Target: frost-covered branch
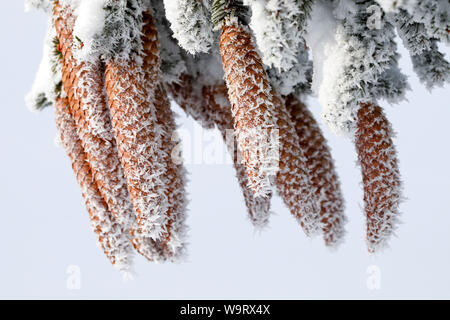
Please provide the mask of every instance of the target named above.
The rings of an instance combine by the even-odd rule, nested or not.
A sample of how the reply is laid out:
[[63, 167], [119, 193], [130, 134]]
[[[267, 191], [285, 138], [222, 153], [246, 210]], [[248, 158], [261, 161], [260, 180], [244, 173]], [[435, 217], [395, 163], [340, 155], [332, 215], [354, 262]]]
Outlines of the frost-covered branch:
[[44, 43], [43, 56], [31, 90], [25, 98], [26, 103], [30, 110], [37, 111], [41, 110], [46, 107], [55, 104], [56, 98], [62, 94], [61, 58], [60, 53], [57, 47], [59, 43], [57, 38], [55, 29], [51, 19], [49, 19], [46, 36]]
[[311, 8], [313, 1], [309, 0], [305, 1], [301, 0], [245, 0], [244, 3], [250, 7], [252, 12], [251, 16], [250, 25], [255, 37], [260, 52], [263, 63], [280, 71], [287, 71], [294, 67], [297, 62], [297, 57], [302, 47], [303, 41], [302, 37], [305, 31]]
[[208, 52], [214, 40], [213, 35], [213, 26], [206, 8], [201, 1], [195, 0], [164, 0], [165, 11], [167, 19], [170, 23], [173, 32], [173, 36], [177, 39], [180, 46], [191, 54], [195, 54], [201, 52]]
[[[404, 91], [397, 88], [393, 92], [382, 77], [387, 76], [391, 79], [401, 79], [405, 77], [398, 72], [397, 63], [398, 52], [394, 41], [395, 35], [393, 26], [380, 16], [377, 25], [372, 26], [370, 20], [373, 16], [371, 6], [375, 5], [375, 1], [360, 0], [354, 1], [344, 0], [334, 7], [324, 0], [316, 2], [313, 12], [306, 44], [312, 49], [314, 66], [313, 90], [317, 93], [323, 108], [322, 114], [325, 121], [336, 133], [351, 133], [355, 128], [356, 113], [361, 103], [376, 101], [379, 98], [389, 97], [393, 99], [397, 94]], [[406, 84], [406, 80], [401, 82]]]
[[142, 16], [143, 12], [149, 9], [147, 0], [78, 0], [75, 8], [75, 12], [78, 18], [74, 27], [74, 37], [78, 44], [75, 48], [77, 58], [87, 61], [92, 61], [99, 57], [102, 57], [107, 59], [113, 57], [126, 60], [129, 56], [141, 52], [140, 39], [142, 27]]
[[303, 39], [302, 42], [301, 47], [297, 55], [295, 64], [288, 70], [281, 72], [274, 68], [268, 68], [267, 72], [272, 86], [278, 93], [284, 96], [293, 93], [296, 95], [308, 95], [311, 93], [312, 67], [312, 63], [309, 58], [309, 53]]
[[450, 42], [450, 1], [446, 0], [376, 0], [383, 8], [387, 12], [397, 12], [400, 10], [405, 10], [410, 14], [413, 21], [418, 23], [422, 23], [426, 32], [430, 38], [435, 38], [441, 41], [448, 43]]
[[242, 0], [212, 0], [212, 4], [211, 9], [212, 12], [211, 17], [211, 21], [215, 24], [217, 28], [221, 27], [224, 22], [226, 18], [236, 20], [244, 21], [247, 13], [247, 11], [243, 4]]
[[430, 37], [424, 24], [414, 21], [413, 17], [405, 10], [401, 9], [393, 16], [397, 29], [399, 35], [409, 52], [413, 63], [413, 67], [421, 82], [429, 89], [431, 89], [436, 86], [441, 86], [450, 80], [450, 64], [445, 58], [443, 54], [439, 51], [436, 39]]

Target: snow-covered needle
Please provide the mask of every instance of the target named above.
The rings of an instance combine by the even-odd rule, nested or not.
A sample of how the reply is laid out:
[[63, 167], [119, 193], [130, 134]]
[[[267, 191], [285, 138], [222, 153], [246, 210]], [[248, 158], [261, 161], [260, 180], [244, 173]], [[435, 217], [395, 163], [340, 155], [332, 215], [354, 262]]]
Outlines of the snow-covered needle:
[[444, 54], [439, 51], [437, 39], [429, 36], [424, 23], [414, 21], [413, 16], [405, 10], [401, 9], [393, 15], [393, 19], [397, 28], [397, 32], [402, 40], [404, 45], [408, 50], [410, 54], [414, 70], [418, 76], [420, 81], [430, 90], [437, 86], [443, 86], [446, 82], [450, 82], [450, 63], [445, 59]]
[[248, 5], [251, 9], [250, 27], [254, 33], [257, 45], [260, 52], [263, 63], [282, 72], [290, 70], [297, 62], [297, 57], [300, 50], [302, 50], [303, 41], [302, 36], [305, 31], [305, 26], [309, 16], [312, 2], [312, 0], [244, 0], [244, 4]]

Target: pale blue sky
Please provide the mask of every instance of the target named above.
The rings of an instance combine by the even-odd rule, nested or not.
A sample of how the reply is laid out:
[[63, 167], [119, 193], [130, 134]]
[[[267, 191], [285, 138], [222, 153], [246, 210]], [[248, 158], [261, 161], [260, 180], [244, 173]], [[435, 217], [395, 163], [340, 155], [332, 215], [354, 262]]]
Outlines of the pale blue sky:
[[[431, 95], [419, 82], [412, 72], [409, 58], [402, 48], [401, 67], [409, 75], [413, 90], [407, 94], [408, 101], [396, 106], [386, 106], [386, 112], [397, 133], [396, 140], [407, 200], [402, 206], [403, 215], [397, 238], [391, 240], [391, 248], [376, 257], [367, 255], [364, 239], [364, 218], [361, 210], [362, 198], [359, 169], [356, 165], [356, 155], [350, 141], [334, 135], [322, 126], [332, 148], [346, 199], [349, 222], [347, 240], [337, 252], [327, 251], [320, 238], [308, 240], [279, 198], [275, 198], [272, 207], [277, 214], [272, 217], [269, 229], [260, 234], [255, 234], [247, 217], [242, 197], [231, 165], [189, 165], [189, 209], [190, 241], [188, 262], [176, 265], [156, 265], [136, 257], [137, 279], [124, 284], [119, 273], [110, 266], [95, 242], [80, 193], [64, 151], [53, 144], [56, 133], [52, 108], [35, 115], [25, 108], [23, 96], [30, 88], [41, 57], [46, 18], [42, 13], [24, 13], [22, 1], [3, 1], [0, 22], [2, 44], [1, 57], [0, 93], [4, 111], [0, 121], [0, 193], [2, 217], [0, 240], [2, 255], [0, 267], [0, 298], [147, 298], [151, 299], [180, 298], [252, 298], [256, 299], [345, 298], [450, 298], [450, 154], [448, 140], [450, 133], [450, 87], [435, 90]], [[81, 289], [72, 291], [67, 288], [67, 268], [71, 265], [79, 265], [81, 273]], [[381, 288], [370, 291], [367, 284], [370, 270], [378, 270]], [[178, 120], [184, 129], [192, 130], [192, 122], [182, 115]], [[316, 100], [311, 98], [310, 106], [317, 117], [320, 109]], [[449, 47], [443, 50], [450, 55]]]

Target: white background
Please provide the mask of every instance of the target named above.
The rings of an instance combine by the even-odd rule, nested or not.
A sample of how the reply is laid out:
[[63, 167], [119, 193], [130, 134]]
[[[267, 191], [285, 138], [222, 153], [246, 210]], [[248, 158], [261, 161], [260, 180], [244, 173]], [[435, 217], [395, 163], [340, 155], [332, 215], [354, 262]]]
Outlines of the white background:
[[[1, 11], [0, 89], [2, 115], [0, 119], [0, 193], [1, 222], [0, 241], [0, 298], [112, 298], [184, 299], [204, 298], [289, 299], [314, 298], [450, 298], [450, 155], [448, 139], [450, 132], [450, 86], [429, 93], [419, 83], [412, 71], [409, 58], [402, 48], [401, 67], [410, 77], [412, 91], [408, 93], [408, 101], [396, 106], [386, 106], [386, 112], [397, 133], [396, 139], [407, 200], [402, 206], [402, 225], [388, 250], [374, 257], [368, 255], [364, 241], [364, 217], [361, 210], [362, 203], [361, 178], [353, 147], [347, 139], [334, 136], [322, 126], [332, 148], [345, 195], [349, 220], [346, 242], [334, 253], [326, 249], [321, 239], [307, 239], [278, 197], [273, 200], [273, 209], [277, 214], [271, 218], [270, 229], [256, 235], [247, 217], [241, 193], [231, 165], [187, 165], [190, 181], [187, 187], [191, 201], [189, 205], [190, 245], [188, 262], [175, 265], [150, 263], [136, 256], [136, 279], [125, 284], [119, 272], [112, 268], [95, 243], [81, 196], [65, 152], [53, 144], [56, 133], [53, 112], [50, 108], [39, 114], [30, 113], [25, 106], [23, 96], [30, 88], [41, 58], [42, 46], [46, 25], [44, 13], [23, 13], [23, 1], [2, 1]], [[67, 269], [72, 265], [80, 266], [81, 286], [79, 290], [69, 290]], [[184, 129], [192, 130], [193, 122], [182, 115], [178, 120]], [[315, 115], [319, 115], [320, 107], [314, 98], [309, 104]]]

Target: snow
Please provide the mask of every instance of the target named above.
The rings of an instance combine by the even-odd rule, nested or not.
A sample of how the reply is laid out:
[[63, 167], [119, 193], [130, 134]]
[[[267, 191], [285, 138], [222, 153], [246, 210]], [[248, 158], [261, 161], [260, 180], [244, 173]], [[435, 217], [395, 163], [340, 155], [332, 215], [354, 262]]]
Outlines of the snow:
[[271, 0], [245, 0], [244, 4], [250, 6], [252, 12], [250, 20], [250, 26], [252, 30], [264, 64], [270, 67], [274, 67], [278, 72], [285, 71], [293, 68], [297, 61], [297, 56], [303, 41], [301, 36], [303, 32], [301, 22], [305, 13], [301, 11], [301, 4], [295, 0], [283, 0], [279, 1]]
[[176, 41], [172, 36], [173, 33], [169, 26], [169, 23], [165, 17], [164, 12], [164, 6], [163, 1], [155, 1], [153, 4], [154, 17], [156, 22], [160, 44], [160, 48], [162, 79], [163, 83], [169, 84], [178, 82], [181, 76], [186, 70], [186, 65], [182, 55], [181, 50]]
[[75, 15], [77, 16], [73, 32], [75, 39], [79, 39], [83, 44], [81, 48], [77, 53], [79, 59], [85, 60], [95, 50], [96, 44], [96, 39], [101, 36], [105, 27], [106, 11], [104, 8], [109, 0], [81, 0], [75, 11]]
[[173, 36], [177, 39], [180, 46], [187, 51], [192, 54], [203, 52], [205, 53], [209, 51], [214, 40], [213, 27], [208, 13], [201, 1], [195, 0], [164, 0], [165, 13], [173, 31]]
[[[305, 38], [310, 49], [311, 49], [314, 69], [313, 71], [312, 88], [313, 93], [317, 95], [323, 109], [322, 114], [327, 113], [335, 98], [335, 89], [344, 68], [346, 57], [345, 51], [339, 45], [337, 39], [341, 36], [338, 32], [338, 22], [333, 13], [333, 8], [331, 4], [323, 0], [317, 0], [314, 5], [308, 29]], [[353, 121], [351, 110], [343, 110], [340, 114], [340, 122]], [[330, 126], [337, 135], [341, 132], [340, 128], [333, 125]]]
[[[332, 6], [324, 1], [322, 0], [318, 0], [314, 6], [313, 9], [305, 38], [308, 46], [311, 50], [314, 68], [312, 82], [312, 89], [315, 94], [318, 95], [323, 85], [324, 77], [324, 67], [331, 54], [337, 50], [337, 43], [335, 37], [337, 29], [337, 22], [332, 13]], [[333, 74], [332, 70], [326, 69], [328, 74]], [[336, 61], [336, 69], [341, 65]], [[340, 58], [337, 54], [335, 58]]]
[[78, 60], [92, 62], [100, 58], [107, 60], [113, 57], [125, 60], [139, 52], [143, 49], [139, 47], [142, 27], [142, 13], [148, 9], [149, 1], [137, 0], [64, 0], [74, 9], [77, 19], [74, 28], [74, 38], [75, 36], [74, 51], [75, 55]]
[[[326, 0], [316, 1], [306, 37], [307, 43], [312, 51], [314, 70], [312, 88], [322, 106], [322, 118], [336, 134], [352, 135], [355, 125], [356, 113], [361, 103], [376, 102], [378, 98], [385, 98], [391, 101], [397, 101], [403, 97], [407, 84], [405, 76], [400, 73], [397, 63], [398, 55], [394, 41], [395, 35], [393, 27], [389, 22], [384, 19], [380, 21], [381, 29], [371, 27], [368, 22], [371, 17], [369, 10], [372, 2], [341, 0], [335, 8]], [[390, 86], [386, 79], [397, 81], [395, 86]]]

